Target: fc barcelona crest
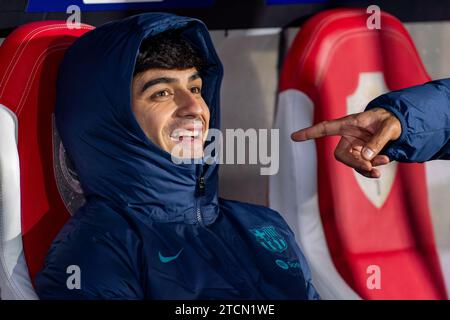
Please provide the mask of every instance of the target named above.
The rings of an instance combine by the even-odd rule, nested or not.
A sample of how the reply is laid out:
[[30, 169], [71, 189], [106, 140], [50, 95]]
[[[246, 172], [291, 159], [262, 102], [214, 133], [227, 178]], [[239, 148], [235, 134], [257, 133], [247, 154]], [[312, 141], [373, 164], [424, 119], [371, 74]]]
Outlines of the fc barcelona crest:
[[257, 241], [266, 249], [271, 252], [275, 252], [280, 253], [287, 249], [287, 243], [283, 237], [279, 235], [274, 226], [270, 225], [271, 226], [264, 226], [259, 228], [251, 229], [250, 230], [255, 236]]

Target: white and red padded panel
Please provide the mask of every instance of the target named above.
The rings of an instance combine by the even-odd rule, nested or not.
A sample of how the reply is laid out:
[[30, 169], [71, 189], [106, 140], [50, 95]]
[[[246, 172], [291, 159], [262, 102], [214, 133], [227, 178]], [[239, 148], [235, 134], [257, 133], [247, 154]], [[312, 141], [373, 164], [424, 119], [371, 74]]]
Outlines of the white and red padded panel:
[[340, 9], [321, 12], [303, 25], [287, 55], [281, 75], [279, 99], [275, 127], [280, 129], [280, 172], [270, 179], [269, 199], [271, 207], [283, 213], [294, 230], [311, 266], [314, 284], [324, 299], [446, 299], [447, 295], [435, 244], [428, 201], [425, 168], [423, 164], [405, 164], [393, 163], [383, 168], [381, 180], [366, 179], [334, 159], [333, 152], [340, 137], [330, 137], [302, 143], [290, 142], [290, 134], [298, 129], [323, 121], [362, 111], [369, 101], [384, 92], [423, 83], [430, 80], [407, 32], [397, 18], [383, 12], [381, 18], [381, 29], [369, 30], [366, 25], [368, 15], [363, 9]]
[[8, 36], [0, 47], [0, 188], [0, 286], [2, 299], [32, 299], [36, 297], [30, 282], [41, 268], [46, 254], [52, 240], [69, 217], [69, 213], [59, 193], [55, 178], [55, 174], [60, 165], [56, 163], [63, 155], [57, 152], [61, 147], [55, 144], [56, 135], [53, 124], [53, 116], [57, 69], [66, 49], [80, 36], [94, 27], [82, 24], [79, 29], [69, 29], [64, 21], [44, 21], [23, 25]]

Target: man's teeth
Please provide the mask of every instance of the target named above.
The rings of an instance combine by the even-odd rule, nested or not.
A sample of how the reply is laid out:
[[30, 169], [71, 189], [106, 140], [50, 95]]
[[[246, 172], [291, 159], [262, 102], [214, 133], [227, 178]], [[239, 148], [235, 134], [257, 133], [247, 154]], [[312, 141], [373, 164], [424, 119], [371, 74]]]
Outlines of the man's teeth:
[[185, 137], [188, 137], [197, 138], [200, 136], [201, 132], [200, 130], [196, 130], [192, 131], [188, 130], [184, 130], [182, 131], [176, 131], [172, 133], [171, 137], [175, 139], [180, 140]]

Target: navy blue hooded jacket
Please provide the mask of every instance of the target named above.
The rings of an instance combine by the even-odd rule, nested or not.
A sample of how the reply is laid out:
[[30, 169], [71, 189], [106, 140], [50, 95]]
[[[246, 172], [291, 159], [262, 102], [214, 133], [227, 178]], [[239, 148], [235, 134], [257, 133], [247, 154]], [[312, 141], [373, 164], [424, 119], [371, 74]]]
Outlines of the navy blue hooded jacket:
[[401, 90], [395, 91], [382, 95], [370, 102], [366, 110], [378, 107], [383, 108], [393, 113], [400, 121], [402, 128], [401, 136], [395, 141], [388, 144], [382, 153], [387, 155], [390, 159], [405, 162], [422, 162], [435, 159], [450, 159], [450, 79], [431, 81], [423, 85], [411, 87]]
[[[87, 202], [67, 223], [54, 241], [47, 255], [44, 267], [35, 279], [35, 287], [40, 299], [310, 299], [319, 297], [311, 283], [310, 272], [305, 259], [295, 241], [293, 233], [278, 213], [265, 207], [218, 198], [218, 164], [176, 164], [171, 161], [171, 155], [150, 141], [137, 123], [131, 109], [131, 86], [134, 67], [141, 41], [169, 29], [184, 29], [182, 35], [193, 45], [207, 63], [201, 73], [203, 81], [202, 95], [209, 107], [211, 115], [210, 128], [220, 128], [219, 91], [222, 75], [222, 67], [205, 26], [200, 21], [168, 14], [141, 14], [104, 25], [84, 35], [69, 48], [60, 67], [57, 84], [56, 124], [67, 152], [77, 170]], [[71, 285], [73, 279], [70, 265], [80, 269], [80, 289]], [[199, 180], [204, 181], [203, 192], [199, 192]]]

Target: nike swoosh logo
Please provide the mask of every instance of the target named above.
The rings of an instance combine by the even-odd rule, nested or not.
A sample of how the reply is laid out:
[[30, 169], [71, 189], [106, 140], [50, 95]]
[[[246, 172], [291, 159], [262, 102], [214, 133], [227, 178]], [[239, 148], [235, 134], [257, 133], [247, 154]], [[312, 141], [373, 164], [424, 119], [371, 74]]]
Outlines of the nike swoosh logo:
[[171, 256], [167, 257], [162, 255], [160, 251], [159, 254], [159, 258], [162, 263], [168, 263], [178, 258], [179, 256], [183, 250], [183, 247], [175, 256]]

